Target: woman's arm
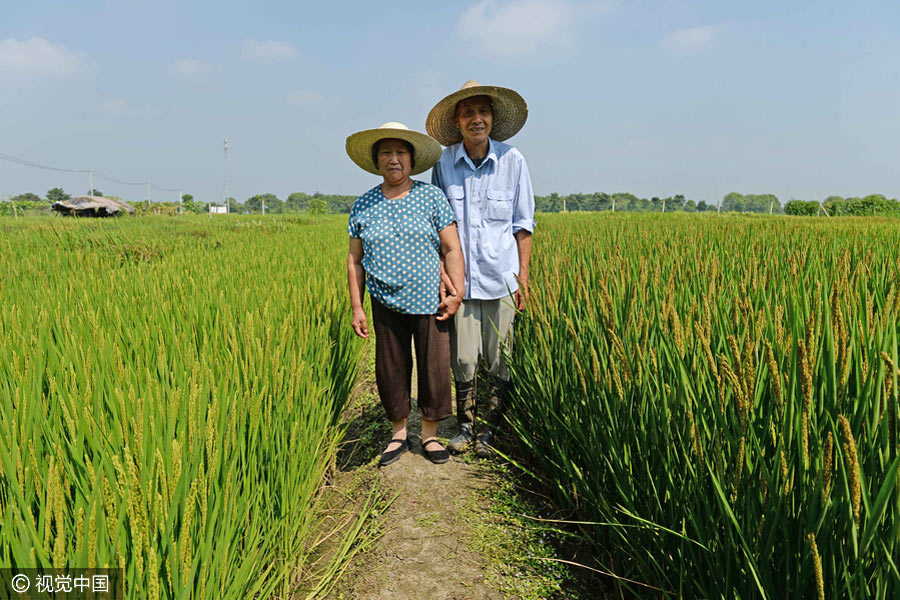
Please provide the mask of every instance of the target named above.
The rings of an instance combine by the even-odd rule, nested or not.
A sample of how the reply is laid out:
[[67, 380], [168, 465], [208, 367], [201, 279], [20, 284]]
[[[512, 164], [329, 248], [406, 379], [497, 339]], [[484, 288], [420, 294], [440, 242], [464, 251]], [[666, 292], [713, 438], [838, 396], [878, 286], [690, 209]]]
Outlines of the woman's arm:
[[446, 320], [453, 316], [457, 311], [465, 294], [465, 266], [456, 224], [452, 223], [439, 232], [442, 253], [444, 258], [446, 272], [457, 293], [447, 295], [442, 299], [438, 310], [439, 314], [436, 320]]
[[348, 278], [351, 306], [353, 314], [352, 321], [352, 326], [358, 337], [368, 338], [367, 320], [363, 305], [363, 301], [365, 285], [365, 271], [362, 265], [363, 249], [362, 240], [355, 238], [350, 238], [347, 264], [348, 270]]

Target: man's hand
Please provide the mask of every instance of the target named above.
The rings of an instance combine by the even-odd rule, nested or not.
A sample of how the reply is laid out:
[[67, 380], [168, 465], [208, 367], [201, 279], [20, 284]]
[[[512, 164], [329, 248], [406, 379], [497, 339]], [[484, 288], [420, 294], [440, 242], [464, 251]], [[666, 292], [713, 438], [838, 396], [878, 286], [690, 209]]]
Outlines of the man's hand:
[[515, 301], [516, 309], [520, 311], [524, 311], [529, 297], [529, 287], [527, 281], [520, 281], [519, 286], [514, 295]]
[[455, 315], [462, 303], [462, 298], [454, 293], [452, 294], [448, 294], [442, 299], [438, 308], [438, 315], [435, 320], [444, 321], [449, 319], [454, 315]]
[[365, 310], [353, 310], [352, 326], [356, 335], [362, 338], [368, 338], [367, 321]]

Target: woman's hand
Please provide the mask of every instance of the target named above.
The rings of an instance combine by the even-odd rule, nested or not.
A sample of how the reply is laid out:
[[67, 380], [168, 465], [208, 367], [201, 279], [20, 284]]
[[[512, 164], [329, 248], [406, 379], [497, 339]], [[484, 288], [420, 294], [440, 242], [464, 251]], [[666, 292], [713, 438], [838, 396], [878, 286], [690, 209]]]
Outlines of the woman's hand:
[[447, 294], [441, 301], [438, 310], [438, 315], [435, 320], [442, 321], [447, 320], [455, 315], [462, 303], [462, 298], [456, 294]]
[[[456, 223], [454, 223], [442, 229], [439, 233], [442, 254], [440, 292], [440, 301], [437, 320], [442, 321], [450, 319], [458, 310], [465, 294], [465, 274], [464, 263]], [[449, 280], [449, 284], [445, 280], [445, 275]]]
[[368, 338], [367, 319], [364, 309], [354, 309], [353, 313], [352, 324], [355, 334], [362, 338]]

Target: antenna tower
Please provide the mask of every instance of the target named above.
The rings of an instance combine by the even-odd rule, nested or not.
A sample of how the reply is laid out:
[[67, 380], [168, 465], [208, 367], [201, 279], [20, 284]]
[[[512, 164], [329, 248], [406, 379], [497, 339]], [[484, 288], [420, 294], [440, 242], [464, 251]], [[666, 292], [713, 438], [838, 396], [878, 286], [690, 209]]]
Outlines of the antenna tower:
[[227, 138], [223, 138], [224, 150], [224, 189], [226, 209], [230, 214], [230, 196], [228, 172], [228, 142]]

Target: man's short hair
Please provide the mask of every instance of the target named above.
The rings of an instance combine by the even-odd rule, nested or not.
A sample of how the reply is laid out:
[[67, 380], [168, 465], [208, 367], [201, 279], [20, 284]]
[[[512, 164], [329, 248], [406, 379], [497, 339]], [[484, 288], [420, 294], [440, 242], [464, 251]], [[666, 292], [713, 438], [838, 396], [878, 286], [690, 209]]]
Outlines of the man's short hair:
[[372, 161], [377, 171], [378, 169], [378, 155], [380, 143], [388, 139], [398, 139], [405, 145], [409, 152], [411, 157], [411, 167], [415, 168], [415, 148], [410, 142], [397, 138], [382, 138], [374, 143], [372, 147]]

